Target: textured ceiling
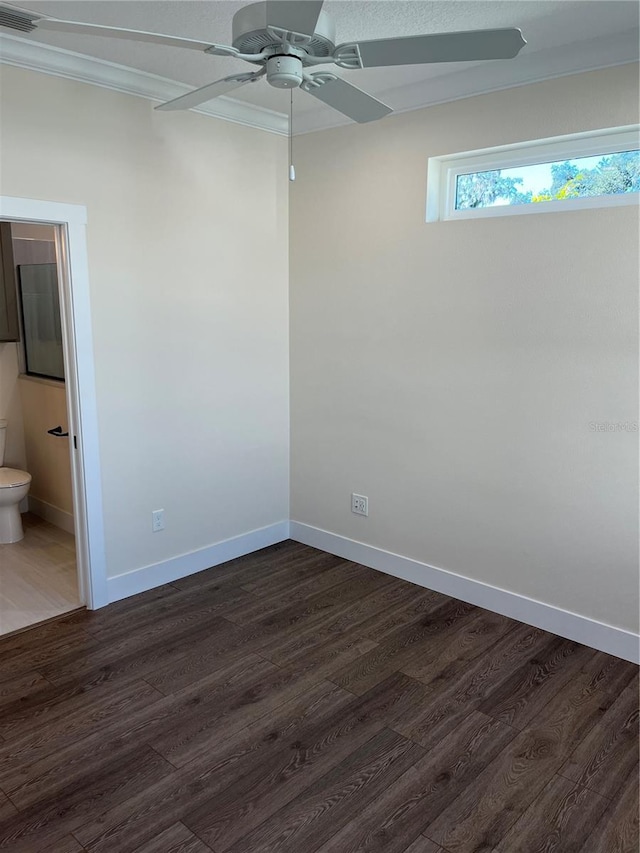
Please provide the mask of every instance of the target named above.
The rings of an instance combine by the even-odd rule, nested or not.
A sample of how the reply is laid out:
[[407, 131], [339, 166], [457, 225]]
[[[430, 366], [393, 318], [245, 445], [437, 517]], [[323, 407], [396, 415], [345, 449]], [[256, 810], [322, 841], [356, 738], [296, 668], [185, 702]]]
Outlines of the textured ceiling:
[[[519, 26], [528, 43], [515, 60], [486, 63], [458, 63], [349, 71], [331, 69], [397, 109], [408, 109], [435, 100], [447, 100], [485, 89], [500, 88], [534, 79], [633, 60], [628, 45], [638, 43], [637, 31], [640, 5], [633, 0], [497, 0], [437, 0], [433, 2], [395, 0], [326, 0], [324, 9], [335, 19], [338, 43], [355, 40], [461, 30]], [[227, 44], [231, 42], [232, 16], [244, 3], [225, 0], [59, 0], [11, 2], [58, 18], [157, 32]], [[241, 60], [210, 56], [176, 48], [79, 35], [34, 32], [29, 38], [188, 84], [196, 88], [233, 73], [253, 68]], [[262, 82], [234, 92], [232, 98], [280, 112], [287, 112], [289, 93], [277, 90]], [[312, 126], [335, 124], [336, 113], [302, 92], [296, 94], [296, 113]]]

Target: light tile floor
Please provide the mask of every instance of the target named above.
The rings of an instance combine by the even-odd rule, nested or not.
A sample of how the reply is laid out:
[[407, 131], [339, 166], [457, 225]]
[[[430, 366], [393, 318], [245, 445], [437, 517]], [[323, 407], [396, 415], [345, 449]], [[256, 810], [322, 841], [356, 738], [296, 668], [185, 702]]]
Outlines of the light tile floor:
[[78, 594], [74, 536], [28, 512], [22, 516], [25, 533], [24, 540], [8, 545], [0, 545], [0, 635], [9, 633], [76, 609], [81, 606]]

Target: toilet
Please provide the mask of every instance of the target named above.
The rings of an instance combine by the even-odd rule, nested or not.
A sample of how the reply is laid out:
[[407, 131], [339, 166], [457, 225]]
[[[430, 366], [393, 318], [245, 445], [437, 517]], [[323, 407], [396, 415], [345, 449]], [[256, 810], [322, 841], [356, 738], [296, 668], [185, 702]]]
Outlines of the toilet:
[[8, 544], [20, 541], [24, 536], [19, 506], [21, 500], [27, 496], [32, 478], [30, 474], [22, 470], [4, 467], [4, 456], [7, 424], [6, 420], [0, 419], [0, 544]]

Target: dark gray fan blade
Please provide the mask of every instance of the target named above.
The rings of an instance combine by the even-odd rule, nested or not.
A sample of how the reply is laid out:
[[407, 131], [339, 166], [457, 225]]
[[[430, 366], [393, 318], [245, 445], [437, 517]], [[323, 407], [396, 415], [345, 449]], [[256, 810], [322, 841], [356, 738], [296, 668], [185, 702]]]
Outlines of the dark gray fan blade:
[[222, 79], [155, 107], [155, 109], [169, 111], [187, 109], [199, 105], [256, 80], [264, 75], [265, 69], [260, 69], [259, 71], [233, 75]]
[[266, 15], [267, 25], [290, 32], [306, 35], [313, 35], [323, 4], [323, 0], [267, 0], [267, 11]]
[[312, 76], [303, 83], [301, 88], [321, 101], [359, 123], [364, 123], [382, 118], [392, 112], [391, 108], [344, 80], [333, 75], [322, 72]]
[[0, 6], [0, 26], [23, 32], [30, 32], [34, 30], [47, 30], [108, 37], [154, 43], [169, 46], [193, 49], [203, 51], [210, 47], [211, 43], [159, 34], [91, 24], [60, 20], [53, 18], [41, 18], [38, 14], [14, 7]]
[[362, 68], [370, 67], [501, 59], [514, 58], [526, 43], [520, 30], [516, 28], [471, 31], [413, 36], [403, 38], [381, 39], [337, 46], [334, 56], [339, 57], [342, 52], [347, 54], [355, 48], [359, 53]]

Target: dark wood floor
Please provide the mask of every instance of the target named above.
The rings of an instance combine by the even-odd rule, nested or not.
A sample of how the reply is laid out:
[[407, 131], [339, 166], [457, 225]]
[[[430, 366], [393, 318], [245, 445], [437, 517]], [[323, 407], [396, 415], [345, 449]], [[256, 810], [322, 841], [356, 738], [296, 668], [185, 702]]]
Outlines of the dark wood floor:
[[352, 853], [638, 853], [638, 668], [616, 658], [289, 541], [93, 613], [80, 613], [0, 641], [0, 850], [30, 853], [179, 853]]

